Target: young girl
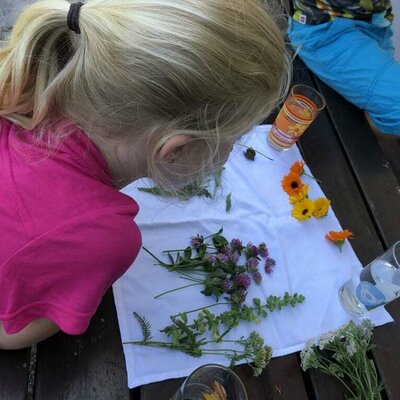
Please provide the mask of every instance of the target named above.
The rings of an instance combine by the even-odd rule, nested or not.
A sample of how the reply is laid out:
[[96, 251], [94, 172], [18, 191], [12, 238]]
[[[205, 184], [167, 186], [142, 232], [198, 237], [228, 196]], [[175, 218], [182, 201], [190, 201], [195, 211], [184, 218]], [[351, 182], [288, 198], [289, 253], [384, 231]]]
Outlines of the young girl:
[[141, 246], [140, 232], [134, 222], [139, 207], [133, 200], [119, 192], [119, 188], [136, 179], [147, 176], [164, 186], [177, 187], [201, 176], [224, 162], [234, 141], [266, 117], [285, 92], [288, 81], [289, 62], [282, 33], [275, 18], [256, 0], [90, 0], [85, 3], [70, 4], [64, 0], [50, 0], [36, 3], [26, 9], [16, 23], [9, 42], [0, 52], [0, 321], [0, 349], [21, 348], [42, 340], [60, 330], [70, 334], [79, 334], [85, 331], [105, 292], [132, 264]]

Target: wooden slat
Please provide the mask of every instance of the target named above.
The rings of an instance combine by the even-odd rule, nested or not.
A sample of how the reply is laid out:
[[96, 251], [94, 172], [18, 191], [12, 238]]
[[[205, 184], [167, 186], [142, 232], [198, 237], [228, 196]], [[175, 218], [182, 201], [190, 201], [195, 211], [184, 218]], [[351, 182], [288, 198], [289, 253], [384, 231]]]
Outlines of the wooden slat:
[[[295, 354], [274, 358], [271, 360], [267, 368], [267, 381], [269, 389], [270, 397], [266, 397], [269, 399], [290, 400], [302, 400], [308, 398], [298, 358]], [[249, 400], [253, 397], [249, 396]]]
[[[329, 107], [320, 114], [301, 139], [299, 145], [305, 160], [315, 176], [322, 181], [320, 185], [325, 194], [332, 202], [332, 207], [343, 228], [353, 230], [355, 238], [351, 243], [362, 264], [365, 265], [384, 249], [368, 209], [368, 204], [360, 193], [358, 184], [352, 172], [352, 166], [346, 158], [336, 132], [337, 126], [333, 125], [329, 112]], [[326, 377], [317, 371], [309, 371], [310, 377], [316, 399], [325, 400], [333, 400], [344, 398], [345, 390], [336, 380]], [[311, 76], [306, 70], [298, 69], [296, 79], [304, 83], [314, 86], [314, 82]], [[336, 113], [331, 116], [336, 119]]]
[[74, 337], [60, 333], [38, 345], [36, 384], [36, 393], [35, 400], [75, 400], [79, 399], [89, 400], [107, 399], [129, 400], [130, 394], [127, 385], [125, 362], [123, 356], [121, 340], [114, 307], [112, 292], [109, 290], [103, 300], [86, 334]]
[[[316, 79], [317, 86], [327, 100], [327, 109], [334, 123], [338, 137], [348, 158], [356, 181], [362, 193], [370, 215], [374, 221], [375, 229], [371, 228], [368, 217], [358, 199], [358, 193], [355, 187], [346, 189], [355, 197], [351, 199], [345, 199], [344, 192], [339, 189], [340, 195], [333, 202], [333, 208], [338, 207], [338, 219], [352, 230], [352, 226], [358, 226], [353, 243], [355, 250], [364, 266], [371, 261], [387, 247], [400, 238], [400, 198], [398, 190], [399, 177], [387, 162], [378, 144], [377, 140], [361, 112], [321, 82]], [[398, 324], [391, 324], [375, 329], [374, 340], [377, 347], [373, 353], [389, 399], [398, 399], [400, 391], [400, 368], [399, 364], [400, 354], [400, 328]], [[327, 149], [320, 149], [327, 164], [338, 174], [337, 167], [342, 165], [344, 161], [325, 158], [332, 143], [325, 143], [326, 135], [323, 139]], [[400, 299], [388, 307], [396, 321], [400, 321], [400, 315], [399, 311]], [[396, 141], [392, 141], [393, 145], [391, 152], [392, 158], [396, 151], [400, 160], [400, 149]], [[349, 179], [350, 172], [340, 171], [341, 180]], [[350, 206], [347, 202], [357, 204], [356, 208]], [[304, 140], [312, 140], [311, 136], [306, 136]], [[319, 162], [312, 156], [312, 163]], [[326, 188], [322, 185], [325, 191], [336, 190]], [[380, 244], [378, 238], [382, 239]]]
[[400, 330], [399, 326], [400, 316], [400, 299], [398, 299], [385, 307], [387, 309], [396, 322], [379, 327], [374, 330], [373, 340], [376, 346], [377, 346], [373, 353], [377, 363], [378, 370], [386, 389], [389, 399], [398, 400], [400, 399]]
[[179, 388], [182, 383], [183, 383], [184, 379], [171, 379], [160, 382], [158, 382], [142, 386], [140, 390], [140, 400], [167, 400], [171, 398], [176, 392]]
[[330, 376], [326, 375], [318, 370], [313, 369], [309, 371], [310, 376], [312, 384], [314, 395], [316, 399], [327, 400], [332, 400], [345, 399], [349, 397], [342, 384], [336, 379]]
[[[384, 250], [372, 220], [364, 198], [360, 193], [358, 185], [354, 178], [351, 166], [346, 159], [327, 110], [323, 110], [300, 140], [299, 146], [305, 160], [316, 178], [322, 181], [320, 185], [326, 196], [331, 200], [331, 204], [336, 216], [344, 229], [350, 229], [354, 234], [354, 239], [350, 243], [364, 266]], [[312, 77], [306, 70], [297, 68], [298, 72], [295, 79], [314, 87]]]
[[[393, 171], [398, 180], [400, 176], [400, 156], [399, 158], [400, 150], [400, 138], [392, 136], [386, 135], [377, 135], [376, 138], [387, 162], [383, 165], [386, 167], [390, 167]], [[400, 187], [398, 191], [400, 197]]]
[[27, 394], [29, 373], [30, 357], [30, 348], [18, 351], [0, 351], [0, 400], [21, 400], [26, 399]]
[[378, 228], [387, 247], [400, 239], [400, 205], [399, 182], [379, 147], [377, 140], [364, 116], [363, 112], [348, 102], [322, 82], [316, 79], [316, 83], [327, 102], [327, 108], [333, 119], [337, 132], [357, 178]]

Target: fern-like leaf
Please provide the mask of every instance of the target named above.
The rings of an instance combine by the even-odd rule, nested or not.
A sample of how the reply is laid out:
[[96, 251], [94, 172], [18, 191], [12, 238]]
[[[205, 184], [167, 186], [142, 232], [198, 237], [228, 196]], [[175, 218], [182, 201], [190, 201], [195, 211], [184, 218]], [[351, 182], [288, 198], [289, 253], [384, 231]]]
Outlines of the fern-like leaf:
[[146, 343], [152, 339], [151, 332], [151, 325], [149, 321], [143, 316], [139, 315], [137, 312], [133, 312], [133, 314], [141, 326], [143, 337], [143, 343]]

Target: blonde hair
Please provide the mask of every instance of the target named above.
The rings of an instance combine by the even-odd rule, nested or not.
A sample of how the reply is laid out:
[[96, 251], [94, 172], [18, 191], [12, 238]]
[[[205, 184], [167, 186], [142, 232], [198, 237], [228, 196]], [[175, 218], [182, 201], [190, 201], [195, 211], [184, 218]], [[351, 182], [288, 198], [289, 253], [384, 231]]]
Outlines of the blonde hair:
[[156, 154], [169, 137], [183, 133], [192, 136], [194, 140], [190, 153], [186, 158], [191, 165], [187, 175], [201, 174], [214, 161], [220, 141], [231, 142], [248, 131], [267, 116], [286, 92], [290, 74], [290, 61], [284, 40], [279, 12], [266, 10], [259, 0], [88, 0], [81, 9], [79, 21], [80, 35], [68, 30], [67, 21], [69, 3], [63, 0], [47, 0], [30, 5], [19, 17], [6, 47], [0, 50], [0, 115], [27, 129], [61, 135], [66, 125], [71, 122], [78, 125], [88, 136], [111, 137], [127, 140], [152, 135], [156, 138], [148, 157], [149, 175], [162, 183], [165, 174], [155, 161]]

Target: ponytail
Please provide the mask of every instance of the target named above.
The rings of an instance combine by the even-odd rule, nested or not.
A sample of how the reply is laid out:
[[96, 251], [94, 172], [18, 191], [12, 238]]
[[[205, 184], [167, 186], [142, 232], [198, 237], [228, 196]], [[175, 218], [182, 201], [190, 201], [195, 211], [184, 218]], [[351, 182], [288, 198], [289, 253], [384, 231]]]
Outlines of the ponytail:
[[66, 20], [69, 4], [63, 0], [49, 0], [36, 3], [30, 6], [20, 15], [12, 32], [9, 44], [4, 48], [0, 50], [0, 116], [4, 116], [27, 129], [40, 125], [44, 120], [50, 118], [49, 97], [47, 90], [69, 58], [72, 51], [73, 45], [70, 32], [66, 24]]

